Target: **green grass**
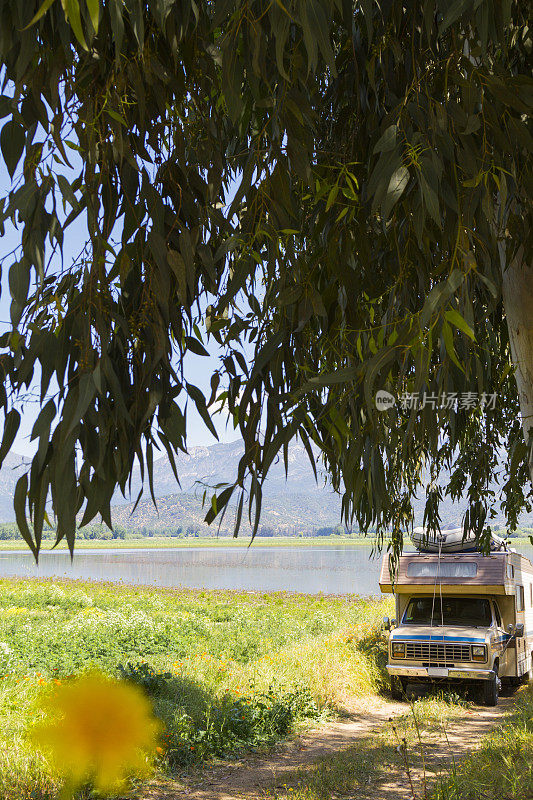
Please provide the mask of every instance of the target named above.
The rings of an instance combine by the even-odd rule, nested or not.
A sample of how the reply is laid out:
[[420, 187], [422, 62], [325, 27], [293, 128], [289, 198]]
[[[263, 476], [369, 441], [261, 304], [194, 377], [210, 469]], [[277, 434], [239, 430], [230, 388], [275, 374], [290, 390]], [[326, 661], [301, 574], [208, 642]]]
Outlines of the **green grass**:
[[350, 597], [147, 589], [70, 581], [2, 580], [0, 588], [0, 800], [50, 800], [57, 796], [57, 780], [42, 758], [31, 751], [26, 733], [39, 715], [39, 695], [57, 682], [95, 667], [137, 682], [148, 694], [165, 726], [159, 769], [168, 770], [216, 756], [230, 757], [271, 743], [302, 724], [317, 719], [351, 701], [355, 696], [375, 693], [383, 686], [384, 641], [379, 629], [382, 616], [391, 613], [391, 600], [371, 601]]
[[440, 779], [434, 792], [431, 796], [432, 800], [524, 800], [533, 797], [533, 683], [523, 688], [516, 695], [516, 706], [511, 718], [489, 735], [483, 738], [478, 749], [467, 759]]
[[[366, 537], [336, 536], [325, 537], [281, 537], [266, 538], [258, 537], [253, 542], [248, 538], [239, 538], [235, 539], [227, 537], [221, 538], [202, 537], [194, 538], [175, 538], [159, 536], [137, 538], [133, 539], [93, 540], [77, 540], [76, 545], [76, 550], [99, 549], [105, 550], [112, 549], [131, 549], [204, 548], [208, 547], [219, 548], [246, 548], [250, 545], [255, 548], [282, 547], [333, 547], [337, 546], [350, 547], [370, 547], [374, 545], [375, 541], [372, 536]], [[0, 540], [0, 551], [8, 551], [21, 550], [29, 553], [29, 549], [22, 540]], [[511, 540], [511, 547], [518, 548], [531, 546], [530, 538], [518, 537]], [[43, 540], [43, 550], [52, 550], [52, 542]], [[54, 550], [67, 551], [67, 545], [62, 541]]]
[[[299, 547], [334, 546], [372, 546], [374, 541], [372, 537], [331, 536], [327, 537], [277, 537], [269, 538], [257, 537], [252, 543], [250, 538], [242, 537], [236, 538], [224, 537], [220, 538], [208, 537], [173, 538], [154, 535], [153, 537], [145, 537], [130, 539], [91, 540], [79, 539], [76, 543], [76, 549], [115, 549], [168, 548], [185, 547], [189, 548], [208, 547], [224, 548], [228, 547], [247, 548], [251, 543], [251, 547], [284, 547], [295, 546]], [[0, 540], [0, 551], [9, 550], [29, 550], [23, 540]], [[51, 550], [53, 545], [52, 541], [43, 540], [43, 550]], [[54, 550], [67, 550], [66, 542], [61, 542]]]

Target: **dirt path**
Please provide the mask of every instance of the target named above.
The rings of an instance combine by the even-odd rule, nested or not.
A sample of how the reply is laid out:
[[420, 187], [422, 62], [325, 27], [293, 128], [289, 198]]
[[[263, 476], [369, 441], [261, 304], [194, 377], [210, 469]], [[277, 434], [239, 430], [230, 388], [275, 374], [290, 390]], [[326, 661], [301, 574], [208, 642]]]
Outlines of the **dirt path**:
[[436, 776], [444, 770], [449, 769], [453, 762], [458, 763], [464, 759], [478, 746], [480, 739], [503, 722], [504, 717], [510, 712], [514, 705], [512, 698], [501, 698], [496, 708], [489, 708], [482, 706], [475, 706], [447, 724], [445, 731], [436, 729], [433, 734], [425, 734], [423, 738], [423, 749], [425, 765], [425, 774], [422, 759], [418, 753], [418, 748], [414, 746], [409, 754], [409, 776], [406, 770], [403, 757], [399, 753], [395, 764], [391, 765], [386, 774], [370, 780], [357, 794], [357, 800], [411, 800], [425, 797], [424, 786], [432, 784]]
[[[276, 746], [266, 755], [249, 755], [238, 761], [229, 762], [195, 771], [180, 781], [154, 781], [143, 791], [141, 800], [255, 800], [287, 782], [297, 770], [301, 779], [320, 760], [352, 746], [370, 746], [375, 743], [377, 733], [382, 725], [390, 719], [409, 712], [408, 704], [390, 702], [381, 698], [375, 698], [372, 703], [341, 719], [307, 731], [298, 737]], [[477, 744], [479, 739], [500, 723], [513, 704], [512, 699], [503, 698], [496, 709], [474, 706], [448, 725], [445, 735], [429, 736], [425, 742], [426, 766], [429, 775], [437, 773], [450, 762], [452, 753], [456, 760], [462, 760]], [[368, 783], [357, 790], [357, 800], [411, 800], [412, 794], [399, 753], [395, 763], [377, 778], [370, 770]], [[416, 769], [411, 775], [417, 796], [423, 783], [423, 771]]]

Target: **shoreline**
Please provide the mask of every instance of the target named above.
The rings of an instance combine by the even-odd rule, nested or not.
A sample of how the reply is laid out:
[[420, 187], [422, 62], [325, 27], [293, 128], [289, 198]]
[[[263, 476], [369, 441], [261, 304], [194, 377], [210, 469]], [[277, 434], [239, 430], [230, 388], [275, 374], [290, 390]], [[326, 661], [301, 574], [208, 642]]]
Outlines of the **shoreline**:
[[[136, 539], [86, 540], [76, 540], [75, 550], [154, 549], [235, 548], [262, 547], [299, 547], [334, 546], [338, 545], [355, 547], [364, 546], [373, 546], [375, 542], [372, 538], [361, 538], [356, 540], [348, 536], [302, 538], [290, 537], [257, 537], [253, 542], [248, 538], [218, 538], [202, 537], [186, 539], [153, 536]], [[23, 541], [11, 540], [1, 540], [0, 545], [0, 551], [25, 552], [30, 552]], [[56, 548], [52, 548], [53, 540], [43, 540], [40, 552], [67, 551], [67, 545], [63, 540]]]
[[[204, 537], [185, 539], [153, 536], [138, 539], [76, 540], [75, 551], [102, 550], [154, 550], [159, 549], [236, 548], [245, 549], [251, 546], [256, 548], [289, 547], [307, 548], [320, 547], [366, 547], [371, 548], [376, 546], [376, 540], [369, 537], [354, 538], [349, 536], [339, 536], [299, 538], [293, 537], [275, 537], [269, 538], [257, 537], [253, 542], [249, 539], [216, 538]], [[11, 540], [0, 540], [0, 552], [18, 554], [31, 553], [23, 541]], [[67, 544], [63, 542], [53, 549], [52, 540], [43, 540], [41, 552], [68, 552]], [[533, 546], [529, 538], [520, 537], [512, 540], [511, 546], [517, 548]]]

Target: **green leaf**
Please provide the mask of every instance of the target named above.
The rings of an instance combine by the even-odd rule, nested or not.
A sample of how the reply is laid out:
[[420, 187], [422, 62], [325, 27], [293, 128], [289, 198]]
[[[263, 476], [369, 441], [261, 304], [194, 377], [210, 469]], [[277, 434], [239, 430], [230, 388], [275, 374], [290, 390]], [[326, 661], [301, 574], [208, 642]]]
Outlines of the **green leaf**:
[[445, 312], [445, 317], [449, 322], [462, 331], [473, 341], [475, 341], [475, 336], [474, 332], [471, 328], [466, 321], [458, 311], [454, 309], [450, 309]]
[[33, 426], [30, 439], [31, 442], [38, 437], [40, 437], [44, 434], [49, 435], [50, 427], [52, 422], [56, 415], [56, 406], [53, 400], [51, 398], [41, 410]]
[[301, 286], [289, 286], [282, 290], [279, 295], [278, 300], [278, 305], [281, 307], [292, 304], [298, 301], [302, 295], [303, 290]]
[[190, 336], [185, 336], [185, 344], [188, 350], [197, 355], [202, 356], [209, 356], [208, 352], [199, 341], [195, 338]]
[[326, 211], [328, 211], [334, 203], [337, 197], [339, 190], [339, 185], [334, 185], [330, 190], [327, 201], [326, 206]]
[[13, 120], [9, 120], [3, 127], [0, 136], [0, 146], [9, 175], [12, 179], [25, 147], [25, 131], [23, 126]]
[[130, 22], [138, 45], [139, 53], [142, 49], [144, 44], [144, 28], [143, 9], [144, 3], [140, 0], [130, 0], [129, 7], [129, 12]]
[[32, 536], [27, 522], [26, 513], [26, 505], [28, 486], [28, 476], [24, 473], [17, 482], [14, 495], [14, 507], [17, 526], [24, 540], [30, 548], [36, 560], [38, 560], [38, 551]]
[[272, 3], [269, 18], [272, 31], [275, 38], [275, 46], [276, 64], [279, 72], [286, 81], [290, 79], [288, 74], [285, 70], [284, 63], [284, 56], [285, 48], [288, 38], [290, 26], [290, 17], [288, 13], [280, 3]]
[[347, 424], [345, 419], [336, 407], [332, 406], [329, 413], [332, 420], [338, 429], [343, 435], [347, 439], [351, 438], [351, 432]]
[[464, 274], [459, 270], [455, 269], [450, 274], [446, 281], [442, 281], [431, 289], [427, 296], [420, 314], [419, 323], [421, 328], [424, 328], [429, 322], [449, 300], [464, 280]]
[[450, 3], [446, 3], [447, 9], [439, 26], [440, 33], [443, 33], [467, 11], [472, 9], [473, 5], [472, 0], [454, 0]]
[[4, 95], [0, 95], [0, 118], [7, 116], [13, 112], [13, 99]]
[[334, 372], [312, 377], [304, 387], [304, 390], [313, 388], [330, 386], [341, 383], [346, 383], [354, 381], [358, 374], [358, 370], [354, 367], [348, 367]]
[[211, 502], [211, 506], [205, 517], [205, 521], [207, 524], [211, 524], [219, 513], [226, 507], [231, 497], [235, 487], [233, 485], [223, 490], [219, 495], [213, 495]]
[[323, 8], [322, 4], [317, 0], [305, 0], [304, 5], [309, 23], [317, 41], [324, 60], [330, 69], [332, 76], [336, 77], [337, 73], [334, 55], [330, 40], [330, 25]]
[[168, 262], [177, 279], [179, 298], [183, 305], [186, 305], [187, 301], [187, 271], [184, 259], [178, 251], [173, 250], [169, 250], [167, 257]]
[[240, 528], [242, 517], [244, 497], [244, 493], [245, 492], [241, 491], [238, 502], [234, 530], [234, 535], [235, 537]]
[[95, 34], [98, 34], [99, 20], [100, 0], [86, 0], [92, 25], [94, 29]]
[[177, 403], [173, 402], [170, 407], [169, 414], [165, 419], [159, 418], [159, 424], [172, 446], [176, 449], [184, 449], [185, 436], [186, 432], [186, 418]]
[[398, 129], [398, 124], [393, 124], [388, 127], [378, 141], [373, 149], [373, 153], [391, 151], [395, 148]]
[[337, 223], [345, 217], [350, 210], [349, 206], [345, 206], [338, 215], [335, 221]]
[[14, 301], [21, 306], [25, 304], [27, 299], [30, 281], [30, 264], [28, 259], [24, 257], [19, 261], [11, 265], [9, 272], [9, 286], [11, 295]]
[[386, 195], [382, 205], [382, 215], [384, 220], [387, 220], [394, 206], [398, 201], [403, 193], [409, 181], [409, 171], [405, 166], [401, 166], [395, 171], [390, 180]]
[[363, 12], [364, 17], [367, 30], [367, 34], [369, 45], [372, 41], [373, 35], [373, 18], [374, 0], [361, 0], [360, 5]]
[[222, 65], [223, 86], [227, 109], [230, 118], [233, 122], [237, 122], [242, 110], [242, 84], [243, 80], [242, 67], [239, 60], [237, 52], [237, 48], [228, 43], [223, 52]]
[[195, 404], [197, 410], [207, 427], [213, 435], [218, 440], [218, 434], [214, 426], [206, 404], [205, 397], [199, 388], [191, 384], [187, 383], [186, 386], [188, 395], [191, 397]]
[[3, 436], [0, 448], [0, 467], [1, 467], [10, 450], [19, 428], [21, 419], [19, 412], [15, 409], [11, 409], [7, 414], [5, 419]]
[[436, 193], [432, 187], [431, 187], [423, 174], [420, 174], [420, 181], [424, 202], [429, 214], [439, 227], [440, 228], [442, 223], [441, 222], [439, 206], [439, 201]]
[[308, 68], [308, 72], [314, 73], [317, 64], [318, 52], [318, 43], [316, 33], [307, 13], [308, 7], [308, 0], [303, 0], [300, 2], [301, 22], [307, 54]]
[[109, 0], [109, 11], [115, 49], [115, 61], [118, 62], [120, 58], [120, 54], [122, 46], [124, 34], [124, 21], [123, 16], [124, 4], [123, 0]]
[[[69, 421], [69, 425], [65, 434], [65, 438], [69, 436], [76, 426], [84, 416], [88, 408], [96, 393], [96, 385], [93, 379], [93, 374], [92, 373], [84, 373], [80, 378], [77, 391], [78, 397], [77, 404], [73, 416]], [[63, 420], [67, 421], [64, 414]]]
[[77, 199], [70, 183], [66, 177], [61, 174], [57, 174], [57, 181], [64, 201], [67, 201], [71, 206], [73, 210], [79, 209], [80, 205]]
[[449, 356], [455, 365], [464, 373], [464, 368], [460, 363], [457, 356], [454, 345], [453, 334], [452, 330], [449, 324], [444, 320], [442, 328], [442, 335], [446, 350]]
[[25, 30], [36, 23], [38, 21], [44, 16], [55, 0], [44, 0], [41, 6], [28, 25], [22, 29]]
[[126, 121], [122, 116], [112, 109], [106, 108], [105, 110], [108, 115], [113, 119], [118, 122], [122, 125], [126, 127], [127, 127], [127, 123]]
[[65, 17], [69, 23], [74, 33], [76, 38], [84, 50], [88, 50], [83, 31], [80, 11], [79, 0], [60, 0], [65, 14]]

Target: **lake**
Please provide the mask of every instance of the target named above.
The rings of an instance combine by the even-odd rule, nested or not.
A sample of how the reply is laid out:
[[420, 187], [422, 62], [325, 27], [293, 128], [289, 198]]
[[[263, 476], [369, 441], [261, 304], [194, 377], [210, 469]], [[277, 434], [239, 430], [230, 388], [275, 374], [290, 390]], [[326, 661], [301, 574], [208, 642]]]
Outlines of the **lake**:
[[[254, 591], [291, 591], [333, 594], [355, 593], [361, 595], [380, 594], [378, 584], [381, 556], [371, 554], [371, 546], [344, 546], [312, 547], [284, 546], [255, 547], [248, 548], [199, 548], [78, 550], [72, 564], [68, 552], [42, 552], [38, 568], [29, 552], [21, 551], [0, 551], [0, 577], [54, 577], [114, 582], [137, 585]], [[525, 546], [519, 549], [533, 561], [533, 547]]]

